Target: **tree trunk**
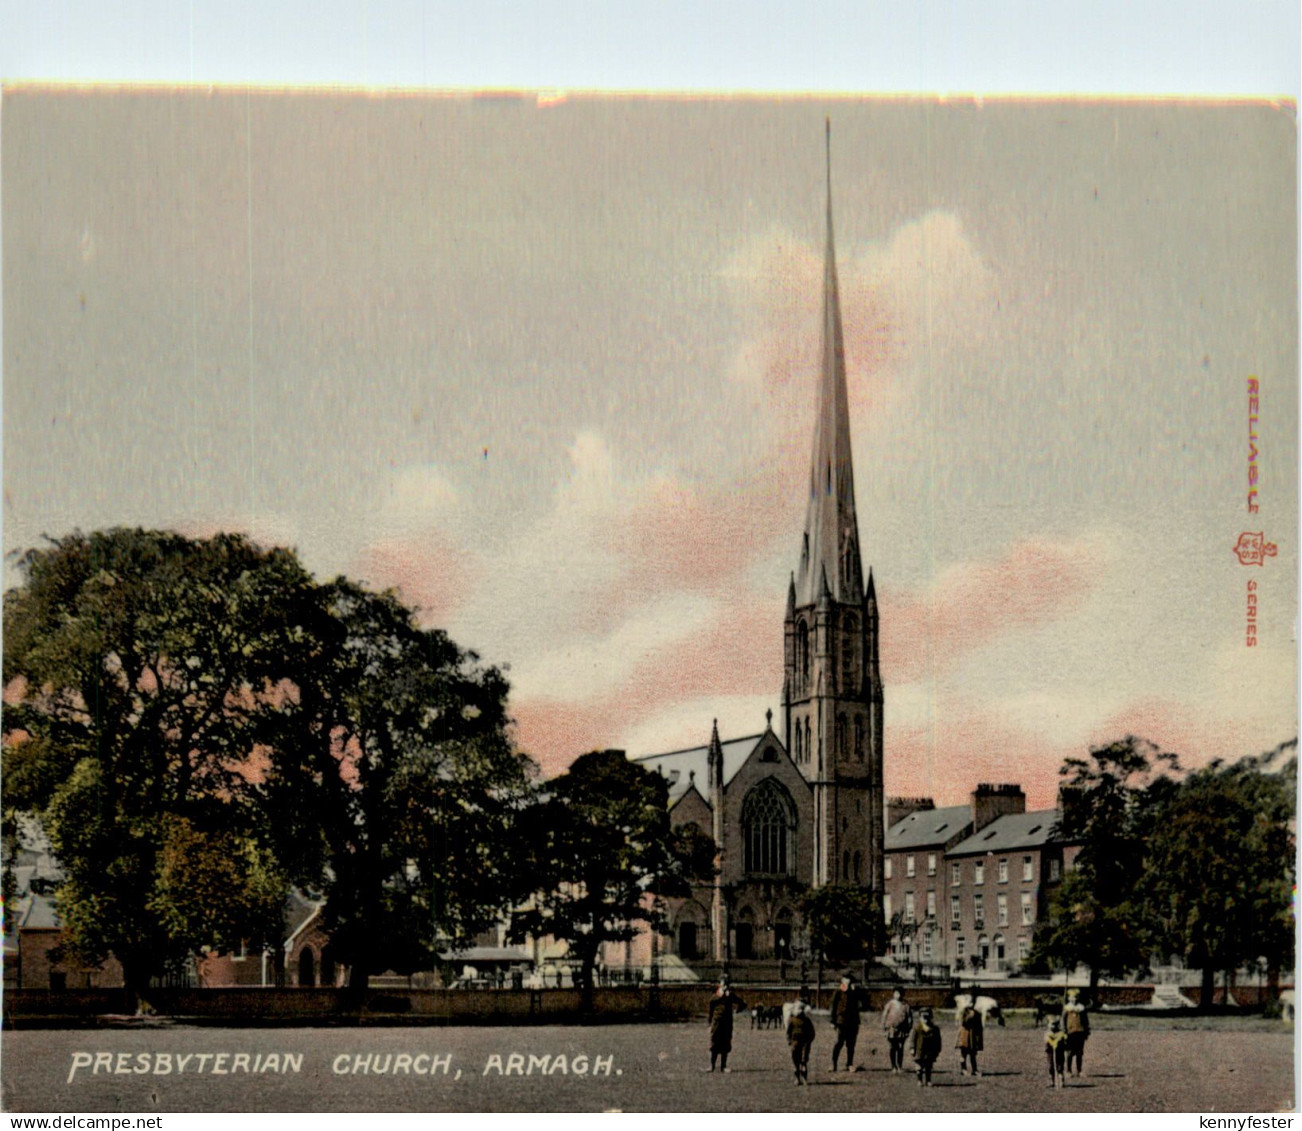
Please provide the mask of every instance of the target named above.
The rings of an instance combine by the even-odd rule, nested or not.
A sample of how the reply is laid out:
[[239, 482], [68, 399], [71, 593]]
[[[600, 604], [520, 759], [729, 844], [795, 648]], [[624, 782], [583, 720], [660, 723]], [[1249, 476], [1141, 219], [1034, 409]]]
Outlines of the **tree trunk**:
[[596, 949], [586, 949], [582, 956], [579, 974], [581, 995], [580, 1006], [582, 1014], [590, 1014], [593, 1009], [593, 977], [596, 961]]
[[1201, 972], [1201, 982], [1199, 1012], [1208, 1012], [1213, 1008], [1214, 994], [1215, 969], [1209, 961], [1203, 965]]
[[1089, 991], [1089, 999], [1091, 1003], [1096, 1002], [1098, 997], [1098, 988], [1101, 977], [1101, 972], [1099, 968], [1092, 966], [1090, 968]]

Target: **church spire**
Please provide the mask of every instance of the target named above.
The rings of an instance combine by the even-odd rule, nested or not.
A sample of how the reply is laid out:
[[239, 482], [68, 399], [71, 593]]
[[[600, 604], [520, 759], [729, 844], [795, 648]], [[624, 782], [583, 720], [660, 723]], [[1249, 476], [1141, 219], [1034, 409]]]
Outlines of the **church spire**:
[[802, 553], [797, 581], [797, 602], [802, 605], [815, 603], [820, 596], [821, 578], [826, 573], [832, 597], [838, 601], [860, 603], [863, 591], [855, 507], [844, 346], [833, 230], [830, 149], [830, 118], [826, 127], [827, 206], [819, 392], [804, 543], [808, 553]]

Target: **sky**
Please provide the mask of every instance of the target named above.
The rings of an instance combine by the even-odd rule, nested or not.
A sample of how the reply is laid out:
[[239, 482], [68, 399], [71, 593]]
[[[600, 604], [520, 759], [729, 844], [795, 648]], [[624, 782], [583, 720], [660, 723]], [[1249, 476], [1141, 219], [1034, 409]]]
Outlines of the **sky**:
[[[373, 82], [379, 58], [403, 84], [544, 86], [546, 95], [211, 88], [77, 91], [11, 86], [3, 105], [4, 547], [9, 553], [72, 529], [137, 523], [203, 534], [226, 528], [297, 548], [309, 569], [394, 587], [460, 643], [509, 668], [518, 742], [552, 772], [594, 746], [645, 754], [704, 742], [716, 716], [724, 736], [758, 732], [778, 705], [785, 584], [798, 556], [816, 385], [824, 193], [823, 119], [832, 119], [832, 172], [861, 540], [881, 601], [887, 791], [960, 803], [977, 781], [1021, 781], [1032, 805], [1051, 805], [1061, 759], [1131, 732], [1198, 762], [1262, 751], [1296, 735], [1297, 355], [1296, 112], [1278, 101], [850, 97], [614, 98], [562, 92], [623, 81], [550, 82], [572, 59], [553, 52], [535, 80], [491, 59], [457, 72], [429, 20], [442, 6], [414, 5], [423, 33], [386, 56], [369, 6], [341, 56], [345, 81]], [[119, 34], [105, 78], [265, 82], [252, 10], [233, 20], [236, 66], [215, 68], [217, 31], [193, 5], [154, 69], [137, 36]], [[18, 39], [37, 61], [6, 75], [67, 76], [81, 63], [69, 7], [53, 6]], [[964, 8], [920, 7], [913, 55], [923, 89], [946, 89], [938, 58], [964, 35]], [[1258, 515], [1248, 514], [1249, 378], [1259, 380]], [[1243, 532], [1263, 531], [1279, 552], [1260, 566], [1241, 566], [1232, 549]], [[319, 82], [320, 51], [278, 81]], [[1257, 646], [1246, 646], [1249, 580], [1257, 581]], [[1295, 94], [1222, 80], [1213, 93]], [[131, 8], [169, 33], [169, 9]]]

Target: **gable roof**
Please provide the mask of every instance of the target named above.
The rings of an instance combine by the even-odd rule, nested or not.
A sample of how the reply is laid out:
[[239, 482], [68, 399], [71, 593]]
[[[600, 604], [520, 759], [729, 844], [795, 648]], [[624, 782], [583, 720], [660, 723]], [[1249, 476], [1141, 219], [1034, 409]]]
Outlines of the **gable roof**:
[[[672, 752], [640, 756], [631, 760], [648, 770], [661, 774], [669, 780], [669, 802], [672, 807], [693, 784], [708, 803], [708, 743], [702, 745]], [[723, 783], [726, 787], [769, 732], [757, 734], [721, 742], [723, 758]]]
[[1051, 833], [1060, 816], [1058, 809], [1004, 815], [996, 819], [949, 850], [948, 855], [977, 854], [1040, 847], [1052, 841]]
[[936, 809], [917, 809], [887, 830], [884, 846], [885, 852], [925, 847], [942, 846], [971, 827], [971, 806], [963, 805]]

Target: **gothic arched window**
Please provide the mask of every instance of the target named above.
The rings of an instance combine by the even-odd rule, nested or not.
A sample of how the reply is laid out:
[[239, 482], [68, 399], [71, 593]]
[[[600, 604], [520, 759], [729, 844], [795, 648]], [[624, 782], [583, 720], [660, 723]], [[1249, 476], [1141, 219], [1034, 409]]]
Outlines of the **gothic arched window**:
[[857, 653], [858, 629], [858, 619], [852, 614], [845, 619], [842, 646], [842, 679], [845, 690], [850, 691], [854, 688]]
[[800, 620], [797, 631], [797, 653], [796, 658], [798, 686], [803, 690], [807, 685], [809, 678], [810, 665], [809, 646], [809, 632], [807, 622]]
[[758, 784], [747, 793], [742, 805], [742, 822], [744, 846], [744, 866], [746, 872], [773, 875], [789, 875], [794, 872], [795, 808], [787, 791], [771, 777]]
[[795, 728], [793, 753], [795, 762], [799, 764], [802, 757], [802, 727], [798, 720]]
[[809, 719], [805, 719], [805, 760], [807, 763], [813, 758], [813, 750], [811, 740], [811, 732]]

